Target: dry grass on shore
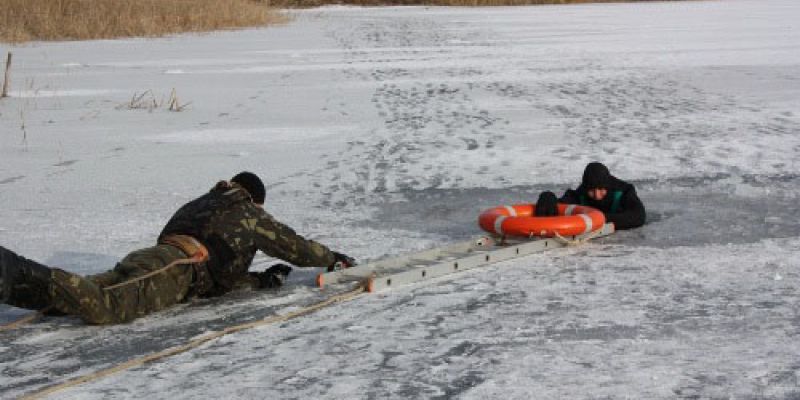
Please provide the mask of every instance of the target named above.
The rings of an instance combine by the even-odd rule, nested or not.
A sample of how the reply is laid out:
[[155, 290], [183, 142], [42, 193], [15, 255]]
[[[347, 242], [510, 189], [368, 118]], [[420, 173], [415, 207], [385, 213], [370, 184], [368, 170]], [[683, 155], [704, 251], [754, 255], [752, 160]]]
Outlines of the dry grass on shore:
[[21, 42], [35, 40], [79, 40], [145, 36], [150, 37], [182, 32], [195, 32], [257, 26], [281, 22], [285, 18], [269, 6], [269, 0], [0, 0], [0, 42]]
[[16, 43], [37, 40], [81, 40], [126, 37], [153, 37], [184, 32], [198, 32], [259, 26], [283, 22], [287, 19], [277, 12], [275, 8], [306, 8], [334, 4], [369, 6], [408, 5], [469, 6], [501, 6], [614, 2], [657, 1], [661, 0], [0, 0], [0, 42]]

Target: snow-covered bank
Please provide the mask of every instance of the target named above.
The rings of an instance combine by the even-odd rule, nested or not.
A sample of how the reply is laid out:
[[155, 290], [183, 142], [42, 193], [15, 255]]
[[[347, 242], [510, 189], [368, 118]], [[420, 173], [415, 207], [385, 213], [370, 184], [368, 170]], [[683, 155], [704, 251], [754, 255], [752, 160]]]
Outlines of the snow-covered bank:
[[[651, 218], [647, 226], [580, 249], [555, 251], [467, 274], [343, 304], [301, 320], [234, 335], [187, 354], [63, 393], [65, 398], [151, 397], [410, 398], [450, 397], [571, 398], [793, 398], [799, 394], [797, 265], [800, 231], [795, 208], [800, 188], [797, 164], [800, 143], [800, 4], [789, 0], [740, 0], [475, 9], [334, 7], [296, 12], [295, 22], [283, 27], [161, 39], [35, 44], [15, 49], [11, 98], [0, 100], [0, 244], [36, 259], [84, 273], [103, 271], [128, 251], [151, 243], [168, 217], [181, 204], [242, 169], [254, 170], [268, 181], [268, 210], [298, 230], [364, 260], [473, 237], [478, 212], [496, 204], [533, 200], [538, 191], [575, 185], [586, 161], [604, 160], [619, 177], [636, 181]], [[10, 397], [159, 348], [159, 339], [170, 345], [226, 322], [203, 304], [153, 316], [119, 328], [82, 328], [63, 318], [20, 333], [0, 336], [0, 397]], [[231, 320], [244, 320], [316, 298], [312, 271], [298, 271], [283, 293], [218, 305]], [[187, 109], [181, 112], [127, 108], [135, 94], [151, 90], [159, 101], [174, 89]], [[19, 312], [2, 307], [0, 320], [8, 321]]]

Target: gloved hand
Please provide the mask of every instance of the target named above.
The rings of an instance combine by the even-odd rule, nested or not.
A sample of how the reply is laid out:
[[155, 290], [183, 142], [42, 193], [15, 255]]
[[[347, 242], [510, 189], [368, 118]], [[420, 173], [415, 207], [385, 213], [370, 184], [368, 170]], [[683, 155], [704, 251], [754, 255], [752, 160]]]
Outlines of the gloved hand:
[[276, 264], [262, 272], [257, 272], [255, 274], [259, 281], [259, 288], [262, 289], [277, 288], [282, 286], [292, 269], [291, 267], [285, 264]]
[[541, 217], [554, 216], [558, 216], [557, 199], [556, 195], [550, 191], [543, 191], [540, 195], [535, 205], [534, 216]]
[[332, 252], [335, 258], [335, 260], [333, 264], [327, 267], [327, 271], [331, 272], [343, 269], [350, 268], [356, 265], [355, 259], [344, 254], [337, 252]]

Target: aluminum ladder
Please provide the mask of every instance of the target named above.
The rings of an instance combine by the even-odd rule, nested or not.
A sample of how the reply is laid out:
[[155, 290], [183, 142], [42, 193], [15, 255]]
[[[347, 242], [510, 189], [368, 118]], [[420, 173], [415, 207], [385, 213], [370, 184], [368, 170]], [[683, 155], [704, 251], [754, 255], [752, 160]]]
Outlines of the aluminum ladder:
[[535, 240], [525, 240], [497, 239], [488, 236], [396, 257], [383, 259], [346, 269], [322, 273], [317, 276], [316, 282], [320, 288], [333, 284], [352, 281], [365, 282], [367, 291], [376, 292], [459, 272], [529, 255], [550, 249], [564, 247], [574, 243], [581, 243], [590, 239], [611, 235], [614, 231], [614, 224], [607, 223], [599, 230], [565, 238], [539, 238]]

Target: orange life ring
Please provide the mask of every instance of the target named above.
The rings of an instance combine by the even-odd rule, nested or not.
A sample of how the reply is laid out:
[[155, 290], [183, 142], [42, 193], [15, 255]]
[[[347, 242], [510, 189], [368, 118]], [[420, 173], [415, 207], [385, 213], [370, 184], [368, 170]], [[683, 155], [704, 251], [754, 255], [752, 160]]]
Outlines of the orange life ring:
[[500, 206], [485, 211], [479, 217], [479, 226], [487, 232], [503, 236], [521, 236], [525, 237], [536, 236], [553, 237], [556, 233], [562, 236], [572, 236], [587, 233], [602, 228], [605, 222], [605, 215], [599, 210], [586, 206], [558, 203], [558, 216], [548, 217], [534, 217], [535, 204], [522, 204], [510, 206]]

